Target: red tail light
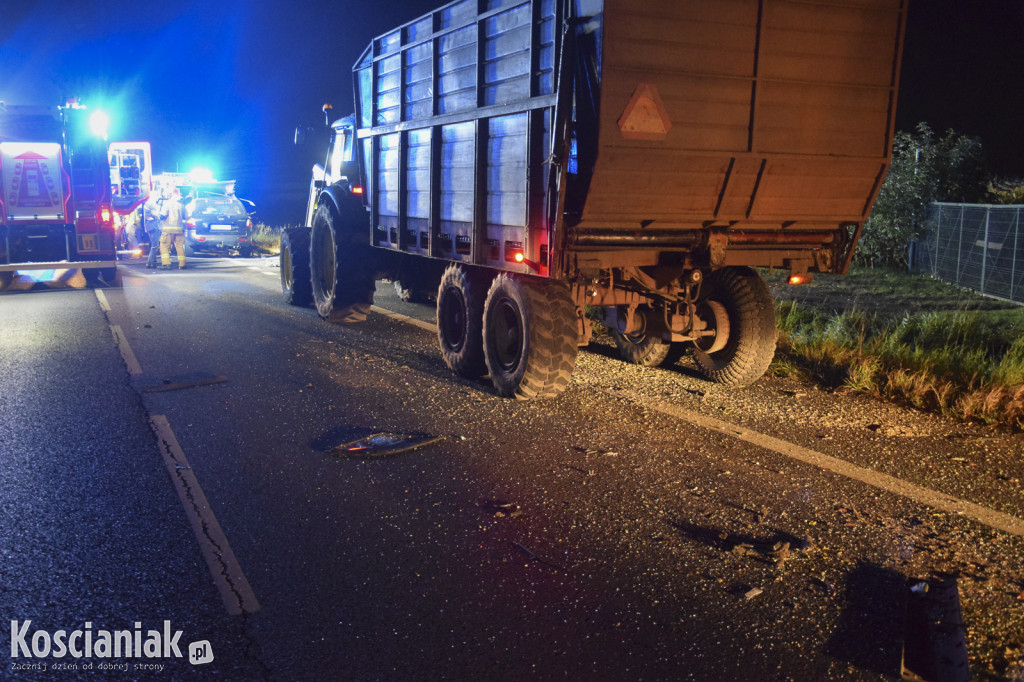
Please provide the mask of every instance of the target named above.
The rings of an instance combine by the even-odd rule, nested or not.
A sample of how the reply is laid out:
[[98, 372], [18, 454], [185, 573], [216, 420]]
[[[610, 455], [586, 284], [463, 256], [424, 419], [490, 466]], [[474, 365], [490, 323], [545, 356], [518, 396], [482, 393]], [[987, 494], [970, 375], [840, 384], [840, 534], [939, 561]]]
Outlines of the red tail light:
[[108, 226], [112, 226], [113, 214], [110, 206], [105, 205], [101, 205], [97, 211], [97, 221], [102, 224]]
[[353, 186], [351, 190], [353, 195], [363, 195], [364, 193], [364, 188], [360, 186]]
[[193, 228], [196, 226], [196, 222], [194, 218], [191, 218], [187, 219], [186, 224], [188, 227]]

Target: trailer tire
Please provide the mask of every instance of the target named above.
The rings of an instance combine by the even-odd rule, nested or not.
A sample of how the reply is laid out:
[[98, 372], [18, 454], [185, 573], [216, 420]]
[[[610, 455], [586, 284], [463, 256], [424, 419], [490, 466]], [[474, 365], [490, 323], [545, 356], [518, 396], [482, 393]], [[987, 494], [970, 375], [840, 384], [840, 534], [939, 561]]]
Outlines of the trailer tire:
[[427, 301], [428, 297], [426, 293], [421, 287], [416, 284], [408, 284], [403, 280], [397, 279], [393, 282], [396, 294], [402, 302], [423, 303]]
[[682, 355], [677, 344], [665, 341], [660, 338], [641, 334], [624, 334], [616, 330], [612, 330], [612, 335], [621, 357], [628, 362], [649, 367], [673, 365]]
[[728, 314], [728, 336], [723, 345], [719, 339], [710, 346], [710, 353], [694, 347], [694, 355], [698, 369], [709, 380], [726, 385], [741, 387], [749, 385], [764, 375], [774, 356], [777, 334], [773, 299], [767, 285], [753, 269], [746, 267], [728, 267], [712, 273], [704, 283], [704, 296], [706, 300], [720, 304]]
[[286, 302], [295, 306], [307, 306], [313, 301], [312, 286], [310, 272], [310, 229], [305, 227], [286, 228], [282, 231], [279, 259], [282, 291]]
[[321, 203], [315, 214], [310, 235], [310, 265], [313, 301], [321, 318], [333, 323], [352, 323], [365, 321], [372, 305], [375, 286], [372, 254], [368, 245], [359, 241], [359, 217], [353, 209], [344, 220], [328, 203]]
[[569, 386], [577, 352], [577, 330], [575, 308], [568, 287], [559, 282], [518, 277], [503, 273], [498, 275], [491, 284], [484, 307], [484, 349], [486, 362], [493, 384], [501, 396], [525, 400], [556, 397]]
[[453, 264], [447, 267], [443, 275], [438, 289], [436, 310], [439, 346], [445, 362], [454, 373], [465, 378], [479, 378], [488, 372], [484, 356], [482, 329], [486, 282], [473, 278], [464, 267]]

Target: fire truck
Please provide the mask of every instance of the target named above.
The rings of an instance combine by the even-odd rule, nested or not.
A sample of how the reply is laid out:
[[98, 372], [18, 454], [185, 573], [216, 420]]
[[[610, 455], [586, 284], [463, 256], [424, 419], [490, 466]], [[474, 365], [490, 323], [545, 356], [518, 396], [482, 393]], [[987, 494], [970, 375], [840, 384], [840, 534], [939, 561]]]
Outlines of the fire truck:
[[59, 269], [81, 269], [87, 281], [114, 283], [117, 273], [108, 149], [100, 113], [73, 102], [61, 107], [10, 105], [0, 102], [0, 290], [10, 285], [17, 271]]

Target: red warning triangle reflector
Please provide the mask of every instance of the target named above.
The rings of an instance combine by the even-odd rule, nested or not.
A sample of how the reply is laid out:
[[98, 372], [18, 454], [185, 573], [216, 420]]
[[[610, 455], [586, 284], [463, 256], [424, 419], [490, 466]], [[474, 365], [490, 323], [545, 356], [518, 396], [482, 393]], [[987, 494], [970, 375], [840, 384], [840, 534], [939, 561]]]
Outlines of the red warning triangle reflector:
[[623, 136], [628, 139], [636, 139], [659, 140], [664, 139], [671, 127], [671, 122], [655, 85], [645, 83], [641, 83], [637, 87], [618, 121], [618, 125]]

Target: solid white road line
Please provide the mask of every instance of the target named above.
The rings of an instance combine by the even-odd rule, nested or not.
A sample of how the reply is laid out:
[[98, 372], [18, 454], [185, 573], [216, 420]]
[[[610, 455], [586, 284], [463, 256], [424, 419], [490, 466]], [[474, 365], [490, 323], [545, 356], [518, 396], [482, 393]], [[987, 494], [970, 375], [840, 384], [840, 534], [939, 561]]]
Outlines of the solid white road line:
[[150, 418], [150, 424], [160, 443], [160, 449], [168, 472], [181, 501], [203, 555], [225, 607], [230, 615], [258, 612], [260, 606], [220, 526], [198, 481], [165, 416], [155, 415]]

